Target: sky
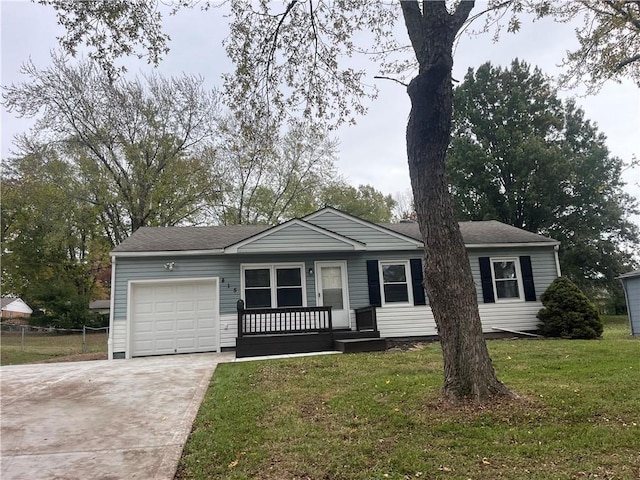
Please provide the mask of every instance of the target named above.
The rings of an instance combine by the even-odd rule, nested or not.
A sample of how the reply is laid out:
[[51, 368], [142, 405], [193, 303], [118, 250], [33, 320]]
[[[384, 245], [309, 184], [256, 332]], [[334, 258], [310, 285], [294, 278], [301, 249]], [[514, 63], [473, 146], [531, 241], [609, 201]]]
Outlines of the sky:
[[[377, 72], [371, 72], [369, 82], [377, 84], [379, 97], [370, 104], [367, 115], [359, 118], [356, 125], [342, 127], [335, 133], [341, 147], [336, 168], [352, 185], [369, 184], [386, 194], [406, 194], [411, 190], [406, 158], [405, 131], [410, 105], [405, 88], [395, 82], [372, 79]], [[566, 50], [577, 44], [572, 28], [568, 25], [544, 21], [532, 23], [523, 22], [522, 30], [516, 34], [504, 34], [496, 44], [490, 35], [462, 37], [456, 50], [453, 77], [461, 80], [469, 67], [476, 68], [487, 61], [506, 67], [516, 57], [540, 68], [551, 77], [562, 71], [558, 67]], [[205, 12], [195, 8], [180, 11], [176, 16], [165, 17], [165, 31], [171, 36], [170, 51], [158, 68], [159, 73], [167, 76], [185, 74], [202, 75], [208, 88], [221, 87], [221, 74], [232, 68], [220, 44], [226, 33], [226, 22], [218, 9]], [[57, 49], [56, 37], [64, 31], [57, 24], [53, 8], [24, 1], [0, 0], [1, 32], [1, 82], [3, 86], [27, 80], [19, 71], [21, 65], [30, 58], [38, 68], [49, 67], [51, 51]], [[586, 118], [597, 124], [600, 132], [606, 134], [608, 147], [611, 153], [629, 162], [634, 154], [640, 159], [640, 88], [629, 80], [621, 84], [610, 82], [595, 96], [583, 96], [581, 91], [559, 91], [561, 98], [575, 97], [578, 105], [585, 111]], [[34, 120], [17, 118], [2, 107], [2, 131], [1, 150], [3, 159], [10, 155], [13, 135], [26, 132]], [[625, 170], [623, 177], [627, 192], [640, 200], [640, 167]], [[132, 74], [150, 71], [145, 61], [132, 60], [125, 63]], [[633, 220], [640, 225], [640, 215]]]

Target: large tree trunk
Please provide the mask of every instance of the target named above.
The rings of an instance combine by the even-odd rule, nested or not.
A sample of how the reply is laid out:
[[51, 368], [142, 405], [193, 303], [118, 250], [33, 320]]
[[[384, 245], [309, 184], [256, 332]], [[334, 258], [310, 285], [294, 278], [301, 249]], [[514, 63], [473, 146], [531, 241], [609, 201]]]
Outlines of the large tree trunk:
[[482, 332], [475, 287], [465, 246], [454, 213], [445, 172], [445, 158], [450, 139], [453, 97], [451, 72], [453, 64], [452, 47], [456, 32], [461, 27], [460, 14], [466, 18], [474, 2], [462, 2], [464, 8], [458, 7], [454, 15], [447, 12], [444, 2], [423, 2], [421, 10], [416, 2], [403, 2], [402, 7], [410, 37], [420, 65], [419, 74], [409, 83], [408, 92], [412, 106], [407, 128], [407, 149], [410, 174], [417, 216], [425, 246], [425, 285], [438, 330], [443, 351], [445, 380], [444, 393], [446, 398], [457, 401], [469, 398], [483, 403], [497, 396], [511, 395], [509, 391], [496, 377]]

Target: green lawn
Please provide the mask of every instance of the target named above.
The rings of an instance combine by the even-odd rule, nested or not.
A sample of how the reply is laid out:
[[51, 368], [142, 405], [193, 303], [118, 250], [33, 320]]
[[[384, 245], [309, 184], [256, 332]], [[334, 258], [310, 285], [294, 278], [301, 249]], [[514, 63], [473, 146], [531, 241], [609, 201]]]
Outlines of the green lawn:
[[487, 342], [499, 377], [522, 397], [522, 401], [482, 407], [470, 405], [454, 408], [440, 401], [442, 362], [439, 344], [433, 343], [408, 351], [391, 351], [367, 354], [335, 355], [219, 365], [193, 427], [176, 478], [225, 479], [541, 479], [640, 479], [640, 339], [630, 337], [626, 317], [607, 317], [604, 339], [590, 341], [570, 340], [495, 340]]
[[87, 334], [86, 339], [86, 350], [83, 354], [83, 343], [82, 334], [68, 334], [46, 333], [26, 332], [23, 340], [20, 332], [2, 332], [0, 336], [0, 365], [10, 365], [51, 361], [65, 361], [84, 360], [100, 358], [107, 358], [107, 334], [104, 332]]

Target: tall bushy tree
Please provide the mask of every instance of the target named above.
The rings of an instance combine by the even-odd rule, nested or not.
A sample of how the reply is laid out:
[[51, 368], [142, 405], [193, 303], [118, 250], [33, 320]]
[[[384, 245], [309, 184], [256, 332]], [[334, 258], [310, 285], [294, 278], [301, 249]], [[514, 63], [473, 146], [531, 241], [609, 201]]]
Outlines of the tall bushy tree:
[[390, 223], [393, 217], [393, 212], [396, 206], [396, 201], [389, 195], [385, 195], [370, 185], [359, 185], [357, 188], [349, 185], [344, 182], [338, 182], [324, 188], [320, 193], [318, 207], [319, 208], [325, 205], [331, 206], [347, 213], [370, 221], [376, 223]]
[[118, 243], [141, 226], [175, 225], [187, 221], [198, 221], [204, 205], [216, 196], [210, 165], [202, 159], [202, 151], [213, 138], [218, 105], [217, 94], [202, 89], [202, 79], [186, 76], [168, 79], [152, 74], [141, 80], [112, 79], [92, 62], [84, 60], [72, 66], [60, 56], [53, 56], [53, 66], [40, 70], [30, 63], [23, 66], [24, 73], [31, 79], [27, 82], [6, 87], [3, 96], [5, 107], [21, 115], [34, 116], [40, 113], [32, 132], [39, 143], [44, 143], [57, 150], [59, 157], [73, 165], [72, 174], [87, 185], [88, 201], [99, 207], [103, 225], [113, 243]]
[[248, 119], [229, 116], [222, 121], [221, 134], [217, 140], [215, 148], [210, 151], [216, 175], [220, 182], [220, 200], [214, 208], [214, 214], [221, 224], [275, 224], [290, 218], [302, 216], [316, 209], [318, 196], [323, 189], [339, 180], [334, 161], [337, 154], [337, 142], [329, 137], [325, 130], [308, 122], [293, 122], [282, 132], [269, 122], [252, 116]]
[[571, 100], [562, 103], [548, 80], [538, 68], [533, 69], [526, 63], [514, 60], [509, 68], [496, 67], [488, 63], [469, 71], [454, 94], [454, 133], [448, 156], [449, 178], [458, 216], [465, 220], [496, 219], [531, 231], [549, 235], [561, 241], [560, 259], [563, 272], [591, 295], [606, 289], [614, 296], [619, 288], [616, 277], [628, 269], [632, 261], [631, 254], [639, 245], [638, 231], [628, 216], [638, 211], [636, 201], [623, 191], [624, 184], [621, 175], [624, 164], [622, 160], [611, 155], [606, 146], [606, 139], [591, 122], [584, 118], [584, 112]]
[[227, 116], [222, 123], [221, 134], [214, 149], [208, 152], [214, 157], [211, 162], [217, 167], [216, 174], [220, 182], [220, 203], [214, 206], [213, 215], [221, 224], [275, 224], [291, 218], [304, 216], [327, 205], [374, 222], [390, 222], [395, 201], [367, 184], [352, 188], [338, 173], [335, 164], [337, 157], [338, 144], [322, 126], [308, 122], [293, 121], [284, 132], [280, 132], [270, 123], [250, 115], [248, 120], [244, 114], [242, 118]]
[[2, 292], [19, 295], [35, 308], [45, 310], [58, 324], [66, 327], [80, 325], [87, 320], [88, 306], [90, 300], [104, 296], [103, 286], [99, 280], [102, 269], [108, 268], [109, 259], [107, 254], [110, 246], [97, 222], [98, 209], [81, 200], [85, 186], [77, 181], [69, 164], [59, 159], [53, 150], [32, 145], [30, 154], [4, 161], [2, 177], [3, 192], [1, 205], [2, 211]]

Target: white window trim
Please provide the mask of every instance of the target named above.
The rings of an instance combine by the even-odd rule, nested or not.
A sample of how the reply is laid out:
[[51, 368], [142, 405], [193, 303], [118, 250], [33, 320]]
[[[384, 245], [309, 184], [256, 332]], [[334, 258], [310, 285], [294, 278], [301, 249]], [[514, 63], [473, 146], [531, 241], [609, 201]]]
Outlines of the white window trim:
[[253, 264], [241, 264], [240, 286], [241, 288], [241, 298], [246, 306], [245, 291], [245, 270], [260, 269], [270, 269], [271, 308], [277, 308], [277, 285], [276, 270], [279, 268], [299, 268], [301, 276], [302, 300], [302, 306], [303, 308], [307, 307], [307, 291], [305, 269], [306, 267], [304, 263], [277, 263], [273, 264], [269, 263], [257, 263]]
[[[521, 269], [519, 257], [491, 257], [490, 261], [492, 280], [492, 286], [494, 294], [494, 299], [496, 303], [524, 302], [525, 301]], [[496, 277], [494, 269], [494, 263], [498, 263], [501, 262], [513, 262], [515, 266], [516, 271], [519, 296], [518, 298], [499, 298], [498, 296], [496, 282]]]
[[[381, 302], [382, 307], [387, 306], [412, 306], [414, 305], [412, 280], [410, 262], [409, 260], [378, 260], [378, 262], [380, 290]], [[408, 296], [408, 302], [386, 302], [384, 289], [383, 266], [386, 265], [405, 265], [405, 274]]]

